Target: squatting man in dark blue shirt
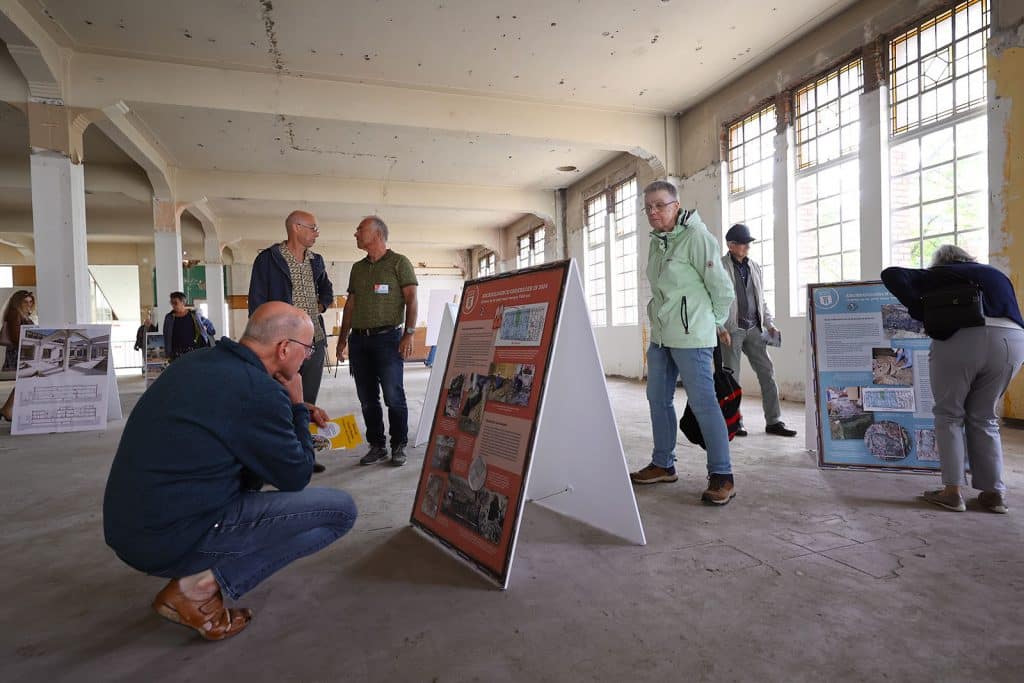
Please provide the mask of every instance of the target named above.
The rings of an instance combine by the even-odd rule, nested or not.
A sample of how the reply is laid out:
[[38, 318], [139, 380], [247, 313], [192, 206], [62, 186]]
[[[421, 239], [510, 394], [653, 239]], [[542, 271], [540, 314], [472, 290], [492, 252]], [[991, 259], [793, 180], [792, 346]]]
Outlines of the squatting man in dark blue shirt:
[[[304, 402], [300, 367], [313, 350], [314, 328], [308, 314], [284, 302], [268, 302], [254, 312], [239, 343], [225, 337], [213, 348], [194, 351], [169, 367], [142, 396], [127, 421], [107, 483], [103, 508], [105, 541], [125, 563], [145, 573], [171, 579], [151, 604], [159, 615], [196, 630], [206, 640], [220, 640], [236, 634], [249, 625], [252, 610], [224, 607], [223, 594], [235, 600], [288, 563], [321, 550], [351, 530], [357, 515], [352, 497], [340, 489], [308, 488], [315, 457], [308, 423], [326, 424], [327, 414]], [[261, 491], [265, 482], [278, 490]]]

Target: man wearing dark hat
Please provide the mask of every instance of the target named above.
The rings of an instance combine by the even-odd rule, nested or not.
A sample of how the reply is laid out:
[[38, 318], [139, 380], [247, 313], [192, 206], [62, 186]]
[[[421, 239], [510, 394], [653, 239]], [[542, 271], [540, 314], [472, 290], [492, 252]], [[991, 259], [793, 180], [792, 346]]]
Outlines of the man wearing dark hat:
[[[737, 223], [726, 232], [726, 243], [729, 252], [722, 257], [723, 265], [733, 281], [736, 297], [732, 304], [728, 318], [719, 331], [719, 338], [722, 344], [724, 365], [732, 369], [739, 382], [741, 352], [745, 353], [757, 376], [760, 386], [767, 434], [791, 437], [796, 435], [796, 431], [788, 428], [781, 420], [781, 411], [778, 388], [774, 376], [773, 364], [767, 352], [767, 344], [762, 335], [763, 330], [775, 334], [774, 320], [764, 296], [762, 267], [748, 257], [750, 245], [754, 240], [745, 224]], [[746, 436], [747, 432], [741, 423], [737, 436]]]

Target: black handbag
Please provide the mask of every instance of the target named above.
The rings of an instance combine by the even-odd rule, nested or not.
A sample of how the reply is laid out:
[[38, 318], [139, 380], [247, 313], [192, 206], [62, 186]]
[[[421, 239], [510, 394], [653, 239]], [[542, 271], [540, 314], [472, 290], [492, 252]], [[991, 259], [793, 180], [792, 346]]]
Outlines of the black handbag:
[[[714, 380], [716, 396], [724, 417], [727, 428], [729, 441], [733, 439], [740, 426], [742, 419], [740, 408], [742, 396], [742, 390], [736, 379], [732, 369], [724, 367], [720, 343], [714, 350]], [[679, 427], [689, 441], [706, 449], [706, 445], [699, 426], [696, 416], [693, 412], [688, 401], [683, 415], [679, 422]]]
[[936, 340], [947, 340], [960, 329], [986, 325], [983, 307], [983, 295], [981, 287], [972, 281], [950, 270], [944, 271], [962, 281], [942, 286], [921, 296], [924, 328], [927, 335]]

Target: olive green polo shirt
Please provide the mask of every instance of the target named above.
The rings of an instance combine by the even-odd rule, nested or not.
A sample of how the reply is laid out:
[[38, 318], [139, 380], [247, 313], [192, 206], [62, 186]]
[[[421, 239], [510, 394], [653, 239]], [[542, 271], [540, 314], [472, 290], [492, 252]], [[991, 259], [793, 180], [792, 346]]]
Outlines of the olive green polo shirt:
[[405, 312], [405, 303], [401, 288], [418, 284], [412, 264], [405, 256], [389, 250], [380, 260], [374, 263], [367, 256], [353, 265], [347, 290], [354, 297], [354, 309], [351, 323], [352, 329], [361, 330], [393, 325], [398, 326], [404, 322]]

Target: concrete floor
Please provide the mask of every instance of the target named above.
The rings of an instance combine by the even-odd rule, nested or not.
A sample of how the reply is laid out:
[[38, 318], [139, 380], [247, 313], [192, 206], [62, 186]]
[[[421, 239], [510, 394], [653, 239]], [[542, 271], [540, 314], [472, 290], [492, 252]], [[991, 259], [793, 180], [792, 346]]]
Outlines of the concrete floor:
[[[0, 681], [580, 681], [759, 680], [1020, 681], [1024, 661], [1024, 432], [1004, 428], [1011, 514], [949, 513], [914, 500], [937, 476], [820, 471], [797, 439], [768, 437], [755, 399], [747, 408], [751, 437], [733, 443], [739, 495], [727, 508], [709, 508], [698, 503], [705, 479], [702, 450], [680, 445], [680, 481], [637, 490], [649, 544], [635, 547], [536, 506], [527, 506], [509, 590], [503, 593], [413, 533], [407, 525], [424, 448], [412, 449], [406, 468], [358, 467], [357, 453], [335, 452], [322, 458], [329, 468], [314, 484], [345, 488], [353, 494], [362, 513], [352, 533], [327, 549], [288, 567], [244, 597], [257, 616], [245, 633], [225, 643], [205, 643], [190, 631], [158, 618], [147, 606], [164, 581], [139, 574], [121, 564], [103, 543], [100, 512], [106, 474], [120, 434], [120, 423], [103, 432], [13, 438], [0, 426], [3, 602], [0, 606]], [[631, 469], [646, 464], [651, 444], [642, 384], [612, 380], [610, 390]], [[351, 379], [326, 378], [320, 403], [334, 415], [357, 408]], [[428, 371], [410, 366], [407, 377], [413, 424], [418, 418]], [[126, 413], [143, 389], [140, 379], [120, 380]], [[802, 427], [802, 405], [786, 404], [785, 420]]]

